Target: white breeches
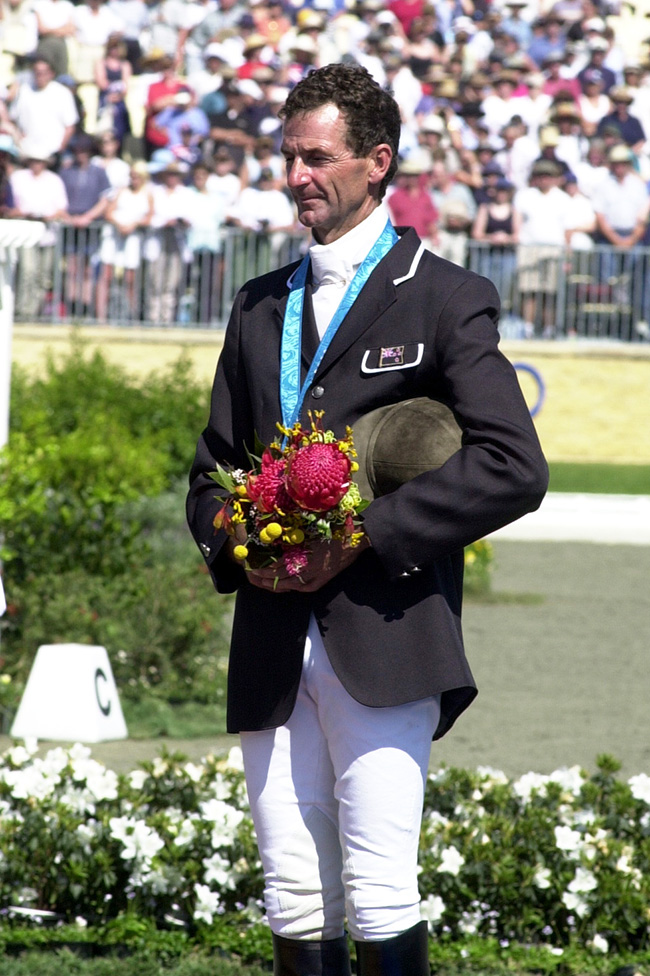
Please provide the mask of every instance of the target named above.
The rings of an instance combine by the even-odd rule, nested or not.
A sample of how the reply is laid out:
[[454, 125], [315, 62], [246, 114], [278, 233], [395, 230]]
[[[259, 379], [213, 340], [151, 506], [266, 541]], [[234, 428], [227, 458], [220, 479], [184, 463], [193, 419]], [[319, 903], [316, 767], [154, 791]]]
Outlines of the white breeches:
[[316, 940], [336, 938], [343, 934], [345, 917], [352, 937], [363, 942], [391, 938], [420, 921], [417, 876], [417, 857], [424, 789], [432, 738], [440, 718], [439, 696], [395, 707], [371, 708], [360, 704], [347, 693], [331, 667], [313, 616], [305, 645], [302, 675], [296, 705], [286, 725], [275, 729], [242, 733], [241, 738], [248, 792], [265, 876], [265, 905], [273, 933], [290, 938]]

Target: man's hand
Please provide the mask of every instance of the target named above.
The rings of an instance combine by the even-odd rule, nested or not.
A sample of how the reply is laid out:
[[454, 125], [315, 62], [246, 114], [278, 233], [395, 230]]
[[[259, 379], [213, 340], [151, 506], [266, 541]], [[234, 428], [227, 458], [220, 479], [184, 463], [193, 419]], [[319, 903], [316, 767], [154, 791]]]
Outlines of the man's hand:
[[248, 579], [253, 585], [272, 592], [281, 593], [293, 591], [306, 592], [315, 592], [355, 561], [362, 552], [372, 544], [365, 534], [356, 547], [344, 546], [340, 541], [322, 542], [315, 546], [310, 555], [308, 564], [299, 576], [290, 575], [281, 561], [267, 568], [251, 569], [248, 573]]

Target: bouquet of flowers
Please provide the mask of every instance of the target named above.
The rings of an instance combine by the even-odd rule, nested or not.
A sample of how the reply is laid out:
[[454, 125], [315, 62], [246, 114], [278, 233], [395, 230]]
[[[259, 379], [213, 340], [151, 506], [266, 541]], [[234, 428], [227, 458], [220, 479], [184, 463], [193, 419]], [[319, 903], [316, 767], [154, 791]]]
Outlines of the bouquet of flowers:
[[281, 560], [290, 575], [299, 576], [307, 564], [311, 545], [321, 541], [339, 540], [345, 546], [356, 547], [364, 535], [359, 515], [369, 503], [363, 500], [351, 475], [358, 469], [351, 428], [347, 427], [345, 437], [337, 439], [332, 431], [323, 429], [323, 411], [309, 412], [310, 429], [304, 429], [298, 421], [290, 430], [277, 423], [284, 443], [274, 442], [267, 447], [258, 443], [255, 448], [259, 455], [249, 453], [251, 470], [227, 470], [219, 466], [210, 476], [228, 493], [214, 521], [215, 528], [222, 529], [239, 540], [233, 553], [248, 569], [269, 566]]

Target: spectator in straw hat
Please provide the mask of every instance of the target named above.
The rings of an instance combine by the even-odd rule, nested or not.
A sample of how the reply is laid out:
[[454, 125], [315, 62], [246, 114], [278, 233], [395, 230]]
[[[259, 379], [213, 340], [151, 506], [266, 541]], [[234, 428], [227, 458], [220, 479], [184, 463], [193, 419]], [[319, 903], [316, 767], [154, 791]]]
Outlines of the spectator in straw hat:
[[539, 138], [540, 154], [537, 160], [543, 160], [553, 163], [556, 169], [559, 174], [564, 174], [570, 170], [568, 163], [560, 156], [558, 150], [560, 143], [560, 133], [557, 127], [552, 125], [546, 125], [540, 132]]
[[609, 150], [608, 159], [610, 174], [598, 187], [593, 200], [597, 223], [597, 241], [610, 246], [601, 254], [600, 275], [605, 280], [618, 280], [624, 290], [620, 297], [624, 301], [629, 300], [629, 289], [638, 287], [642, 310], [640, 318], [646, 322], [650, 321], [650, 289], [648, 285], [649, 272], [647, 254], [639, 246], [647, 244], [650, 201], [646, 184], [633, 169], [634, 156], [629, 148], [622, 142]]
[[387, 204], [393, 223], [397, 226], [413, 227], [426, 246], [433, 251], [439, 244], [437, 225], [439, 215], [427, 186], [427, 180], [432, 168], [432, 159], [428, 150], [422, 147], [413, 152], [399, 164], [396, 179], [396, 187], [387, 197]]
[[557, 127], [558, 133], [557, 157], [565, 162], [571, 171], [575, 171], [577, 165], [583, 157], [586, 149], [586, 140], [582, 131], [581, 118], [577, 107], [574, 102], [563, 101], [556, 104], [551, 115], [551, 124]]
[[288, 63], [283, 73], [284, 81], [288, 87], [292, 88], [318, 66], [318, 46], [315, 40], [307, 33], [299, 33], [292, 42], [288, 58]]
[[481, 106], [485, 114], [484, 120], [491, 135], [496, 136], [506, 123], [517, 113], [516, 102], [514, 94], [518, 78], [513, 72], [502, 69], [493, 79], [493, 92], [484, 98]]
[[633, 248], [642, 241], [645, 235], [648, 221], [649, 198], [647, 189], [642, 179], [633, 170], [634, 157], [630, 149], [622, 142], [610, 149], [608, 156], [609, 176], [600, 183], [594, 194], [593, 201], [597, 219], [599, 242], [627, 249]]
[[154, 174], [158, 178], [153, 190], [153, 214], [151, 218], [152, 233], [146, 242], [145, 255], [148, 262], [148, 290], [147, 317], [150, 322], [170, 325], [174, 321], [183, 269], [183, 263], [187, 256], [187, 233], [192, 223], [194, 211], [194, 194], [184, 183], [189, 170], [187, 165], [172, 159], [160, 168], [154, 166]]
[[542, 334], [546, 337], [553, 337], [556, 317], [556, 301], [560, 263], [564, 253], [566, 217], [569, 205], [567, 194], [558, 187], [560, 171], [556, 163], [549, 159], [540, 159], [533, 164], [529, 186], [520, 190], [515, 194], [513, 205], [520, 221], [519, 247], [517, 254], [518, 278], [519, 289], [522, 295], [522, 310], [528, 335]]
[[648, 65], [635, 64], [627, 64], [623, 70], [624, 83], [634, 100], [630, 104], [630, 113], [639, 119], [642, 125], [646, 139], [650, 139], [650, 88], [647, 84]]
[[24, 143], [21, 153], [24, 166], [13, 171], [9, 178], [14, 201], [14, 217], [39, 220], [46, 222], [45, 231], [36, 247], [21, 248], [19, 254], [16, 294], [16, 312], [25, 322], [34, 321], [38, 315], [46, 292], [51, 288], [54, 265], [55, 234], [46, 224], [65, 218], [68, 208], [68, 201], [64, 183], [60, 176], [48, 168], [51, 157], [36, 144]]
[[608, 94], [614, 110], [602, 118], [598, 126], [597, 134], [601, 135], [607, 126], [617, 129], [621, 140], [636, 154], [641, 154], [645, 140], [645, 134], [639, 120], [630, 114], [629, 108], [634, 98], [632, 92], [626, 86], [614, 86]]

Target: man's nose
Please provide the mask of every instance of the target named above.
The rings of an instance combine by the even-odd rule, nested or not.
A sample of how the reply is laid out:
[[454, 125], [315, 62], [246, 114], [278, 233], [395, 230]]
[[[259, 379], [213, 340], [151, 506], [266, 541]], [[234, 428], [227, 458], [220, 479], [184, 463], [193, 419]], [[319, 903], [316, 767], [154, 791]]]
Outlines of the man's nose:
[[287, 185], [290, 187], [296, 187], [305, 184], [309, 179], [309, 168], [298, 157], [292, 161], [291, 165], [288, 169], [287, 176]]

